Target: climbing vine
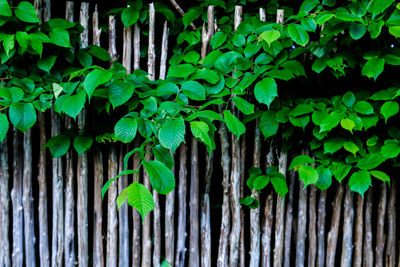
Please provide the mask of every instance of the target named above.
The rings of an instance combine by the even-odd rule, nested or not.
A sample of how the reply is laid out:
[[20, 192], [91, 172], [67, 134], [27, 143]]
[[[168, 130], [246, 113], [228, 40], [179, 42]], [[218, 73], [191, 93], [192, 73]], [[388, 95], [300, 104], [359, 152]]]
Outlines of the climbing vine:
[[[212, 1], [218, 12], [217, 29], [210, 41], [210, 53], [202, 60], [200, 55], [201, 27], [191, 28], [192, 23], [201, 25], [207, 21], [205, 9], [210, 3], [204, 0], [188, 10], [182, 19], [177, 19], [172, 9], [161, 3], [156, 3], [156, 11], [161, 12], [170, 23], [177, 42], [170, 59], [167, 79], [151, 81], [145, 71], [135, 70], [129, 75], [121, 64], [114, 62], [110, 68], [106, 67], [110, 58], [107, 51], [94, 45], [79, 50], [79, 34], [83, 29], [79, 24], [60, 19], [53, 19], [41, 24], [31, 3], [23, 1], [11, 8], [6, 0], [0, 0], [0, 111], [0, 141], [4, 140], [10, 124], [24, 132], [36, 123], [37, 113], [52, 109], [61, 116], [68, 116], [75, 119], [83, 109], [91, 109], [95, 118], [111, 118], [111, 125], [83, 131], [68, 129], [63, 133], [50, 139], [46, 145], [54, 157], [64, 156], [72, 146], [79, 154], [91, 148], [94, 141], [131, 143], [139, 134], [143, 142], [124, 157], [125, 170], [104, 185], [103, 196], [112, 182], [122, 175], [139, 173], [139, 169], [130, 170], [127, 163], [131, 156], [137, 153], [150, 178], [151, 185], [159, 194], [167, 194], [175, 188], [175, 181], [171, 169], [174, 163], [171, 155], [184, 141], [189, 132], [211, 151], [216, 148], [215, 134], [220, 123], [238, 138], [254, 126], [254, 120], [259, 120], [259, 126], [265, 139], [277, 139], [282, 149], [303, 148], [309, 152], [296, 156], [288, 169], [297, 171], [305, 186], [313, 184], [322, 190], [329, 188], [334, 177], [338, 182], [347, 182], [352, 190], [362, 195], [371, 185], [372, 178], [390, 183], [389, 175], [383, 171], [385, 165], [397, 166], [400, 152], [400, 133], [398, 112], [399, 80], [397, 73], [400, 62], [400, 5], [393, 0], [351, 1], [344, 3], [331, 0], [307, 0], [297, 9], [286, 8], [287, 18], [283, 24], [273, 22], [276, 10], [275, 3], [268, 10], [267, 22], [260, 21], [259, 17], [249, 13], [234, 32], [231, 8], [223, 1]], [[252, 167], [246, 183], [253, 192], [263, 190], [270, 183], [282, 197], [288, 192], [285, 175], [272, 166], [265, 171]], [[126, 201], [144, 216], [154, 208], [153, 198], [147, 188], [135, 180], [118, 197], [118, 206]], [[140, 1], [134, 1], [124, 8], [114, 10], [126, 27], [139, 23], [147, 23], [147, 7]], [[255, 208], [259, 204], [253, 195], [242, 199], [241, 203]], [[146, 161], [145, 157], [151, 150], [156, 160]]]

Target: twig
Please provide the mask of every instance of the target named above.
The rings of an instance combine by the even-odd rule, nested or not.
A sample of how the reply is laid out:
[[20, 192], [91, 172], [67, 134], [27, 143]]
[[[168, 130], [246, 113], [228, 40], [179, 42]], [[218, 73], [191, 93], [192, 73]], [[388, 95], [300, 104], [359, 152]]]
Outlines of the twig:
[[[171, 3], [175, 8], [182, 16], [182, 18], [185, 14], [185, 12], [183, 10], [175, 0], [170, 0]], [[190, 25], [194, 31], [196, 30], [196, 26], [192, 23]]]

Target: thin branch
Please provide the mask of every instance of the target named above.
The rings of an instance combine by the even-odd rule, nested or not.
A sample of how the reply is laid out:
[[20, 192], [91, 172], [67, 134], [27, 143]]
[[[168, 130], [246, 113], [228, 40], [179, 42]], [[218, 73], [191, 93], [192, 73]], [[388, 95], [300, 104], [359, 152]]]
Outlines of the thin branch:
[[[183, 10], [175, 0], [170, 0], [171, 3], [175, 8], [181, 15], [182, 17], [186, 14], [185, 13]], [[194, 31], [196, 31], [196, 27], [192, 22], [190, 25]]]

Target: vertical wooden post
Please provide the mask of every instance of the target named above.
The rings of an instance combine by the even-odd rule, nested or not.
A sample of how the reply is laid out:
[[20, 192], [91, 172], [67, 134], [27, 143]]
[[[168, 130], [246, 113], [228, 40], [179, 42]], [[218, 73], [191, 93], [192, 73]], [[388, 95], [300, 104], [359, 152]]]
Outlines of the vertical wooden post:
[[[143, 267], [147, 267], [151, 266], [152, 245], [151, 234], [151, 214], [147, 214], [143, 224], [142, 239], [142, 251], [141, 266]], [[151, 190], [151, 186], [149, 176], [147, 172], [148, 171], [143, 170], [143, 182], [149, 191]], [[145, 150], [149, 151], [146, 156], [145, 159], [146, 161], [151, 160], [152, 156], [151, 153], [150, 148], [147, 144]]]
[[388, 235], [386, 249], [386, 255], [385, 266], [392, 267], [396, 266], [395, 265], [396, 257], [396, 203], [397, 183], [396, 178], [392, 178], [391, 181], [389, 196], [388, 209]]
[[373, 191], [370, 187], [366, 193], [366, 198], [365, 203], [366, 201], [365, 212], [365, 223], [364, 221], [365, 227], [364, 239], [363, 258], [363, 266], [370, 267], [372, 267], [374, 262], [374, 255], [372, 245], [373, 234], [372, 231], [372, 215], [373, 195]]
[[199, 230], [200, 232], [199, 223], [199, 180], [198, 151], [198, 142], [192, 135], [191, 140], [191, 154], [190, 185], [190, 190], [189, 213], [190, 221], [189, 244], [189, 261], [191, 265], [195, 267], [199, 266]]
[[309, 214], [309, 219], [308, 238], [309, 242], [308, 251], [308, 266], [310, 267], [314, 267], [316, 263], [317, 238], [317, 231], [316, 226], [317, 220], [316, 197], [316, 193], [317, 189], [314, 185], [310, 185], [309, 204], [308, 212]]
[[[136, 209], [132, 209], [133, 223], [133, 234], [132, 255], [132, 267], [139, 267], [140, 265], [141, 251], [141, 245], [140, 243], [141, 239], [140, 234], [141, 236], [141, 226], [142, 222], [139, 214]], [[133, 169], [136, 170], [139, 168], [140, 162], [139, 158], [137, 154], [136, 153], [133, 157]], [[135, 140], [134, 145], [135, 148], [140, 147], [140, 144], [138, 136]], [[133, 177], [133, 181], [137, 181], [139, 182], [140, 175], [138, 174], [134, 174]]]
[[335, 262], [337, 242], [339, 231], [339, 226], [341, 214], [341, 208], [343, 196], [343, 193], [344, 189], [342, 184], [338, 184], [338, 188], [337, 188], [335, 197], [333, 205], [332, 218], [330, 230], [328, 234], [327, 242], [326, 265], [327, 266], [334, 266]]
[[[262, 225], [261, 246], [261, 266], [271, 266], [271, 244], [272, 234], [273, 220], [274, 216], [273, 211], [274, 200], [272, 191], [267, 196], [266, 203], [264, 209], [264, 213]], [[266, 155], [265, 164], [266, 167], [273, 166], [274, 164], [274, 146], [273, 139], [269, 139], [267, 145], [268, 143], [268, 151]]]
[[186, 165], [187, 161], [187, 149], [186, 144], [181, 144], [180, 148], [179, 165], [179, 173], [178, 194], [179, 198], [178, 199], [178, 211], [179, 209], [178, 218], [178, 225], [177, 229], [180, 229], [177, 233], [177, 246], [175, 260], [175, 266], [180, 267], [185, 266], [185, 259], [186, 249], [185, 245], [186, 239], [186, 213], [187, 183], [187, 169]]
[[288, 267], [290, 266], [291, 244], [292, 239], [293, 215], [293, 200], [294, 186], [294, 182], [296, 177], [296, 173], [294, 171], [290, 171], [288, 176], [289, 178], [289, 184], [287, 198], [287, 202], [285, 218], [284, 250], [284, 262], [283, 266]]
[[165, 80], [167, 68], [168, 48], [168, 39], [169, 31], [167, 21], [167, 19], [164, 23], [163, 27], [162, 44], [161, 49], [160, 68], [159, 79]]
[[363, 239], [363, 212], [364, 200], [362, 195], [358, 194], [357, 197], [356, 215], [355, 220], [355, 239], [354, 243], [355, 249], [354, 262], [353, 266], [356, 267], [361, 267], [362, 265], [362, 257]]
[[[222, 212], [221, 227], [219, 241], [218, 255], [217, 264], [218, 267], [223, 267], [228, 266], [228, 240], [230, 229], [230, 210], [229, 203], [230, 195], [229, 197], [230, 181], [230, 165], [229, 146], [229, 142], [227, 129], [225, 124], [221, 123], [219, 128], [219, 132], [221, 145], [221, 163], [223, 174], [222, 184], [223, 188], [223, 195]], [[222, 108], [221, 105], [219, 111], [222, 112]]]
[[353, 234], [353, 222], [354, 218], [353, 199], [353, 194], [350, 189], [347, 184], [344, 202], [344, 208], [343, 231], [342, 251], [341, 258], [341, 266], [351, 266], [352, 264], [353, 238], [352, 240]]
[[317, 242], [318, 246], [317, 257], [316, 266], [319, 267], [323, 267], [325, 262], [325, 228], [326, 206], [326, 196], [327, 192], [325, 189], [324, 191], [320, 191], [318, 205], [318, 214], [317, 227], [318, 231], [317, 236]]
[[149, 79], [151, 80], [155, 80], [155, 46], [154, 42], [155, 26], [155, 14], [154, 3], [150, 3], [149, 6], [149, 31], [148, 52], [148, 58], [147, 67], [148, 67], [147, 71], [149, 74]]
[[[126, 202], [118, 209], [119, 223], [119, 266], [129, 266], [129, 235], [128, 212], [128, 203]], [[124, 170], [123, 161], [124, 157], [127, 152], [126, 149], [127, 145], [121, 143], [120, 147], [119, 156], [119, 164], [118, 162], [119, 168], [118, 173], [120, 173]], [[125, 175], [118, 178], [118, 187], [119, 195], [128, 185], [128, 177]], [[124, 59], [123, 61], [125, 64], [126, 62]]]
[[[250, 261], [249, 266], [260, 266], [260, 221], [259, 223], [260, 217], [260, 208], [259, 207], [250, 210], [250, 223], [251, 221], [250, 228]], [[254, 139], [253, 150], [253, 166], [260, 168], [261, 146], [261, 132], [259, 126], [259, 119], [257, 119], [256, 122]], [[253, 190], [252, 194], [253, 194], [255, 198], [259, 201], [258, 197], [260, 192]]]
[[384, 231], [385, 227], [385, 219], [387, 204], [387, 187], [385, 182], [382, 182], [381, 186], [379, 203], [378, 206], [377, 227], [376, 234], [376, 246], [375, 251], [376, 255], [375, 266], [379, 267], [383, 266], [384, 260], [384, 253], [386, 238]]
[[140, 69], [140, 27], [138, 23], [136, 23], [135, 25], [134, 23], [133, 41], [134, 59], [134, 61], [133, 66], [135, 70], [138, 69]]
[[304, 266], [305, 256], [305, 242], [306, 236], [307, 216], [307, 188], [304, 187], [304, 183], [300, 180], [299, 187], [299, 196], [298, 219], [296, 245], [296, 266]]
[[[117, 263], [118, 229], [118, 220], [116, 206], [116, 200], [118, 191], [116, 183], [112, 183], [108, 190], [108, 203], [107, 226], [107, 234], [106, 257], [106, 267], [116, 267]], [[109, 19], [109, 52], [111, 60], [110, 65], [117, 59], [116, 38], [116, 29], [115, 16], [110, 14]], [[108, 158], [108, 179], [111, 179], [117, 175], [118, 167], [116, 151], [115, 145], [112, 145]]]
[[0, 145], [0, 266], [11, 266], [10, 255], [10, 244], [8, 236], [10, 230], [9, 227], [10, 223], [9, 214], [10, 199], [9, 198], [9, 178], [8, 153], [8, 141], [6, 137]]
[[[75, 235], [74, 218], [74, 182], [75, 178], [73, 164], [74, 164], [73, 151], [69, 150], [66, 155], [66, 163], [65, 196], [65, 211], [64, 215], [65, 221], [65, 233], [64, 248], [65, 252], [64, 261], [65, 266], [75, 266], [75, 246], [74, 239]], [[66, 10], [65, 17], [67, 21], [74, 22], [74, 2], [70, 1], [66, 1]], [[72, 118], [67, 116], [65, 118], [65, 127], [68, 131], [72, 126]]]
[[33, 207], [32, 184], [32, 148], [31, 133], [31, 129], [29, 129], [24, 133], [23, 142], [23, 160], [24, 164], [23, 175], [23, 196], [22, 198], [24, 214], [24, 233], [25, 249], [26, 261], [25, 266], [35, 266], [35, 245], [36, 241], [34, 229], [34, 212]]
[[36, 13], [38, 17], [41, 22], [43, 21], [43, 13], [42, 15], [43, 9], [42, 11], [43, 4], [43, 0], [34, 0], [34, 5], [36, 12]]
[[264, 8], [260, 8], [259, 10], [260, 20], [264, 22], [266, 21], [266, 13]]
[[[94, 205], [93, 228], [93, 265], [95, 266], [104, 267], [104, 253], [103, 238], [104, 240], [103, 231], [103, 218], [102, 205], [103, 203], [101, 195], [101, 190], [103, 186], [104, 173], [103, 172], [103, 155], [100, 149], [96, 148], [94, 154]], [[92, 19], [93, 37], [93, 44], [99, 46], [100, 46], [100, 39], [101, 31], [99, 27], [99, 22], [97, 6], [96, 4], [95, 6]]]

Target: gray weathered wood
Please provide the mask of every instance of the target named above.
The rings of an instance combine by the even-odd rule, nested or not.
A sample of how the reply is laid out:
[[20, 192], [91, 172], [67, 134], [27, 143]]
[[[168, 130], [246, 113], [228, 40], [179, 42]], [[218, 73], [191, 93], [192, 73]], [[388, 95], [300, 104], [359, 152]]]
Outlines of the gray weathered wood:
[[370, 187], [366, 193], [365, 206], [365, 215], [364, 220], [365, 230], [364, 237], [363, 258], [363, 266], [367, 267], [371, 267], [374, 266], [374, 256], [372, 240], [373, 240], [372, 223], [372, 217], [373, 195], [373, 191]]
[[9, 186], [9, 180], [10, 178], [8, 160], [8, 140], [7, 136], [0, 145], [0, 266], [4, 266], [7, 267], [11, 266], [10, 253], [10, 242], [8, 236], [10, 230], [9, 228], [10, 224], [9, 211], [10, 207]]
[[[141, 253], [141, 229], [142, 221], [139, 212], [135, 209], [132, 210], [133, 224], [133, 228], [132, 253], [132, 267], [139, 267], [140, 265]], [[139, 157], [137, 153], [136, 152], [133, 156], [132, 165], [133, 163], [133, 169], [136, 170], [138, 169], [140, 165], [140, 161]], [[140, 146], [140, 142], [139, 138], [136, 138], [134, 142], [134, 147], [136, 148]], [[140, 178], [137, 174], [133, 174], [133, 181], [138, 181], [139, 183], [139, 178]]]
[[316, 197], [316, 193], [317, 189], [314, 185], [310, 185], [309, 204], [308, 212], [309, 216], [308, 231], [308, 239], [309, 243], [308, 250], [308, 265], [306, 266], [313, 267], [316, 265], [317, 243], [317, 224], [316, 226], [317, 220]]
[[190, 162], [191, 160], [190, 179], [190, 195], [189, 208], [190, 228], [189, 235], [189, 259], [190, 265], [195, 267], [199, 266], [200, 262], [199, 245], [199, 233], [200, 229], [199, 226], [199, 177], [198, 154], [198, 141], [192, 136], [191, 145], [191, 155]]
[[396, 257], [396, 227], [397, 223], [396, 214], [396, 201], [397, 185], [397, 181], [395, 176], [391, 180], [389, 196], [388, 205], [388, 233], [385, 257], [385, 261], [386, 265], [385, 266], [391, 267], [395, 267]]
[[362, 259], [363, 237], [363, 215], [364, 213], [363, 208], [364, 204], [364, 200], [362, 195], [358, 194], [357, 197], [356, 213], [355, 220], [355, 238], [354, 245], [355, 249], [353, 265], [355, 267], [361, 267], [362, 265]]
[[[151, 213], [147, 214], [143, 224], [142, 239], [142, 251], [141, 266], [143, 267], [147, 267], [151, 266], [152, 245], [151, 234]], [[148, 171], [143, 171], [143, 183], [150, 192], [151, 190], [151, 186], [149, 176], [147, 172]], [[145, 159], [146, 161], [151, 160], [152, 156], [149, 145], [146, 145], [146, 151], [149, 151], [146, 156]]]
[[343, 236], [342, 245], [341, 262], [341, 266], [346, 266], [350, 267], [352, 265], [353, 247], [353, 223], [354, 219], [353, 198], [353, 194], [347, 184], [346, 189], [344, 203]]
[[95, 266], [104, 267], [104, 253], [103, 238], [104, 240], [103, 231], [103, 212], [102, 207], [103, 201], [101, 195], [101, 190], [103, 186], [104, 173], [103, 172], [103, 155], [101, 151], [97, 148], [94, 153], [94, 205], [93, 228], [93, 265]]
[[[118, 210], [119, 228], [119, 254], [118, 252], [119, 258], [119, 266], [129, 266], [129, 232], [128, 211], [128, 202], [123, 203]], [[123, 161], [124, 157], [127, 152], [126, 145], [121, 143], [119, 154], [118, 163], [118, 173], [120, 173], [124, 170]], [[128, 185], [128, 178], [125, 174], [118, 179], [118, 193], [120, 194]]]
[[326, 198], [327, 192], [325, 189], [324, 191], [320, 191], [318, 205], [318, 209], [317, 230], [317, 245], [318, 243], [317, 255], [316, 266], [319, 267], [323, 267], [325, 263], [325, 253], [326, 255], [325, 248], [325, 238], [326, 236], [325, 231], [326, 209]]
[[375, 266], [380, 267], [382, 267], [384, 263], [384, 252], [385, 248], [386, 236], [384, 232], [385, 228], [385, 220], [387, 204], [387, 187], [385, 182], [382, 182], [381, 186], [380, 187], [380, 195], [378, 207], [377, 221], [376, 238], [376, 244], [375, 251], [376, 255]]
[[[108, 196], [107, 211], [108, 209], [107, 218], [107, 233], [106, 256], [106, 267], [116, 267], [118, 258], [117, 250], [118, 244], [118, 224], [117, 207], [116, 202], [118, 191], [116, 182], [113, 182], [109, 187], [108, 191]], [[118, 175], [118, 164], [115, 144], [113, 144], [110, 149], [108, 157], [108, 181], [114, 177]]]
[[307, 188], [304, 188], [304, 184], [302, 180], [299, 183], [299, 198], [298, 211], [297, 226], [296, 249], [296, 266], [304, 266], [305, 262], [305, 244], [306, 238], [307, 216]]
[[287, 201], [285, 219], [285, 227], [284, 248], [284, 261], [283, 266], [288, 267], [290, 266], [291, 244], [292, 239], [293, 213], [293, 202], [294, 184], [296, 173], [293, 171], [289, 171], [288, 174], [289, 184], [288, 188]]

